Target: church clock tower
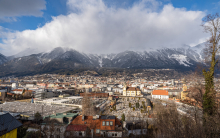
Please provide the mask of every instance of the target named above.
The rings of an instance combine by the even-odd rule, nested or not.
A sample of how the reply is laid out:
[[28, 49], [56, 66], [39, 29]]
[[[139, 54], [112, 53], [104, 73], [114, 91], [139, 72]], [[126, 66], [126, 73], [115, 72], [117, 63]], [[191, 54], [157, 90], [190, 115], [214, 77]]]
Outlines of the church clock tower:
[[127, 96], [127, 87], [126, 83], [124, 83], [123, 90], [123, 96]]

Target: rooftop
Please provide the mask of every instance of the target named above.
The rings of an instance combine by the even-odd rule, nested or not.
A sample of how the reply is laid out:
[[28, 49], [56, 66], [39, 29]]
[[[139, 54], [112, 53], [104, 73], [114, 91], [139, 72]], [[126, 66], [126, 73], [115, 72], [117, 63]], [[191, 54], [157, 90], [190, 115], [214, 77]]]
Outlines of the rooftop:
[[20, 116], [31, 117], [33, 119], [35, 113], [40, 112], [43, 117], [51, 115], [55, 113], [63, 113], [77, 109], [73, 107], [65, 107], [53, 105], [48, 105], [32, 103], [20, 102], [7, 102], [3, 104], [0, 104], [0, 110], [1, 108], [3, 112], [4, 111], [16, 113], [20, 113], [22, 115]]
[[55, 118], [59, 118], [68, 117], [73, 117], [78, 115], [78, 113], [57, 113], [55, 114], [57, 115], [53, 114], [45, 117]]
[[115, 119], [115, 116], [101, 116], [101, 119]]
[[0, 115], [0, 136], [1, 136], [23, 125], [18, 121], [11, 115], [9, 113], [5, 113], [7, 114]]
[[73, 125], [71, 124], [67, 126], [66, 131], [86, 131], [87, 127], [88, 128], [86, 125]]
[[135, 87], [127, 87], [127, 91], [140, 91], [140, 89]]
[[164, 90], [154, 90], [152, 93], [152, 95], [168, 95], [168, 91]]

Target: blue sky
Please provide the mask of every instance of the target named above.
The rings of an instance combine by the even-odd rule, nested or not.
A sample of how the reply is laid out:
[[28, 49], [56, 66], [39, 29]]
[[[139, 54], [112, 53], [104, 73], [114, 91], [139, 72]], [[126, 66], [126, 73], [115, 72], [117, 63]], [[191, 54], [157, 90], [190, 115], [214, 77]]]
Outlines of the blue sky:
[[[43, 11], [43, 15], [42, 17], [30, 16], [20, 16], [16, 17], [16, 21], [4, 22], [0, 22], [0, 26], [13, 30], [24, 31], [22, 30], [31, 29], [35, 29], [42, 26], [47, 22], [51, 22], [52, 16], [65, 15], [69, 14], [68, 13], [68, 9], [66, 5], [66, 0], [46, 0], [46, 9], [41, 11]], [[206, 11], [207, 14], [212, 13], [220, 12], [218, 7], [220, 7], [220, 0], [162, 0], [162, 5], [170, 3], [171, 4], [175, 7], [180, 8], [185, 8], [188, 10], [193, 10]], [[135, 2], [139, 2], [139, 0], [104, 0], [105, 4], [109, 7], [124, 8], [128, 8], [132, 6]]]
[[[220, 0], [142, 0], [82, 0], [84, 1], [78, 0], [21, 0], [20, 3], [10, 0], [0, 1], [0, 49], [4, 49], [0, 53], [4, 53], [8, 55], [16, 53], [24, 49], [34, 47], [48, 47], [47, 50], [51, 49], [50, 45], [71, 47], [75, 49], [83, 51], [89, 48], [89, 52], [94, 52], [100, 49], [103, 44], [109, 43], [108, 47], [110, 52], [114, 52], [117, 47], [121, 46], [121, 49], [136, 49], [135, 45], [140, 45], [139, 49], [143, 49], [150, 45], [161, 45], [159, 43], [144, 41], [145, 38], [152, 39], [150, 38], [152, 34], [146, 34], [146, 32], [136, 38], [137, 35], [142, 34], [137, 32], [140, 28], [132, 30], [129, 27], [123, 30], [118, 31], [111, 29], [106, 29], [110, 26], [113, 28], [123, 28], [119, 26], [131, 26], [135, 28], [134, 26], [142, 26], [141, 21], [141, 18], [147, 18], [144, 22], [148, 23], [148, 18], [153, 19], [151, 25], [143, 27], [140, 31], [144, 29], [153, 31], [150, 28], [155, 28], [160, 35], [162, 29], [164, 36], [168, 35], [167, 31], [169, 27], [161, 28], [165, 21], [168, 24], [166, 19], [172, 19], [175, 17], [179, 19], [178, 24], [175, 23], [176, 27], [181, 26], [186, 26], [186, 30], [192, 30], [192, 34], [197, 33], [201, 30], [199, 27], [195, 29], [196, 25], [201, 24], [201, 20], [203, 15], [219, 12]], [[185, 42], [189, 45], [194, 45], [203, 41], [206, 35], [201, 35], [197, 37], [189, 40], [185, 38], [181, 40], [177, 40], [181, 46]], [[45, 33], [45, 29], [47, 34], [42, 34], [48, 37], [48, 29], [51, 34], [63, 34], [59, 38], [56, 43], [50, 42], [52, 37], [47, 40], [44, 40], [45, 37], [37, 37], [41, 32]], [[181, 33], [186, 34], [182, 30], [175, 29], [180, 32], [174, 32], [167, 39], [171, 41], [165, 41], [163, 36], [160, 37], [164, 45], [177, 45], [177, 43], [172, 41], [172, 36]], [[77, 42], [74, 40], [83, 40], [89, 38], [83, 38], [84, 33], [88, 34], [88, 32], [95, 37], [90, 41], [92, 42], [85, 43], [81, 41]], [[115, 35], [120, 33], [123, 31], [126, 35], [120, 42]], [[79, 29], [81, 25], [77, 23], [86, 21], [90, 21], [96, 24], [84, 24], [84, 29]], [[121, 45], [127, 45], [125, 41], [130, 37], [134, 40], [128, 44], [133, 44], [133, 46], [122, 47]], [[164, 21], [159, 25], [155, 26], [156, 19]], [[77, 37], [72, 40], [69, 38], [68, 33], [76, 33], [71, 37]], [[93, 27], [97, 27], [97, 25], [102, 26], [102, 31], [99, 26], [95, 31], [91, 28]], [[59, 26], [55, 33], [53, 26]], [[31, 34], [38, 40], [33, 40], [35, 38], [27, 37]], [[93, 40], [104, 41], [101, 43], [93, 42]], [[59, 28], [60, 22], [63, 22], [63, 26]], [[68, 32], [68, 27], [72, 29], [72, 32]], [[125, 15], [125, 13], [132, 14], [131, 16]], [[101, 21], [98, 20], [97, 16], [103, 20]], [[136, 22], [131, 19], [134, 19], [141, 22]], [[158, 36], [154, 31], [154, 36]], [[104, 3], [106, 7], [102, 7]], [[89, 15], [89, 13], [93, 13], [93, 15]], [[128, 22], [121, 23], [126, 20]], [[44, 43], [48, 41], [48, 45]], [[72, 22], [74, 25], [70, 26]], [[64, 29], [65, 25], [68, 26]], [[126, 18], [123, 21], [122, 18]], [[73, 26], [79, 26], [74, 28]], [[190, 28], [194, 28], [194, 30], [190, 29]], [[107, 36], [104, 34], [110, 34]], [[54, 38], [58, 38], [55, 35]], [[142, 38], [143, 34], [145, 37]], [[83, 36], [78, 36], [79, 34]], [[14, 51], [9, 54], [9, 52]]]

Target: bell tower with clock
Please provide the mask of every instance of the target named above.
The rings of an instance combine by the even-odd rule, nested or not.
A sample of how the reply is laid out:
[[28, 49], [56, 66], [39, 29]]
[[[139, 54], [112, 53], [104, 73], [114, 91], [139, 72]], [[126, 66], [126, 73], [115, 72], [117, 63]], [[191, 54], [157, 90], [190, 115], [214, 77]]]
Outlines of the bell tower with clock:
[[127, 96], [127, 87], [126, 83], [124, 83], [123, 90], [123, 96]]

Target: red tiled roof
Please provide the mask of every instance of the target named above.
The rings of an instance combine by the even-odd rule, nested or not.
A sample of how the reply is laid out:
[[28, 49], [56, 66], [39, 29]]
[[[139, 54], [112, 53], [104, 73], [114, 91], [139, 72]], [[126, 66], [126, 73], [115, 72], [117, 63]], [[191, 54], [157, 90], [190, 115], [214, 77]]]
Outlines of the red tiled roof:
[[[69, 124], [76, 125], [84, 125], [88, 126], [89, 129], [98, 129], [102, 130], [101, 121], [102, 123], [101, 118], [95, 119], [93, 119], [93, 116], [84, 116], [84, 121], [82, 120], [82, 116], [80, 116], [82, 115], [78, 116]], [[119, 125], [120, 127], [121, 123], [120, 122], [116, 117], [115, 121], [115, 125]], [[115, 126], [108, 126], [112, 128], [108, 130], [114, 130]]]
[[11, 90], [14, 91], [24, 91], [21, 89], [13, 89], [15, 90]]
[[85, 125], [89, 127], [91, 129], [100, 129], [101, 125], [100, 127], [101, 123], [99, 119], [94, 120], [93, 117], [94, 116], [84, 116], [84, 121], [82, 121], [82, 116], [78, 116], [70, 123], [73, 125]]
[[7, 95], [17, 95], [12, 93], [11, 93], [7, 93]]
[[67, 126], [66, 131], [86, 131], [87, 127], [86, 125], [73, 125], [71, 124]]
[[164, 90], [154, 90], [152, 93], [152, 95], [168, 95], [168, 91]]
[[25, 92], [34, 92], [31, 90], [25, 90]]

